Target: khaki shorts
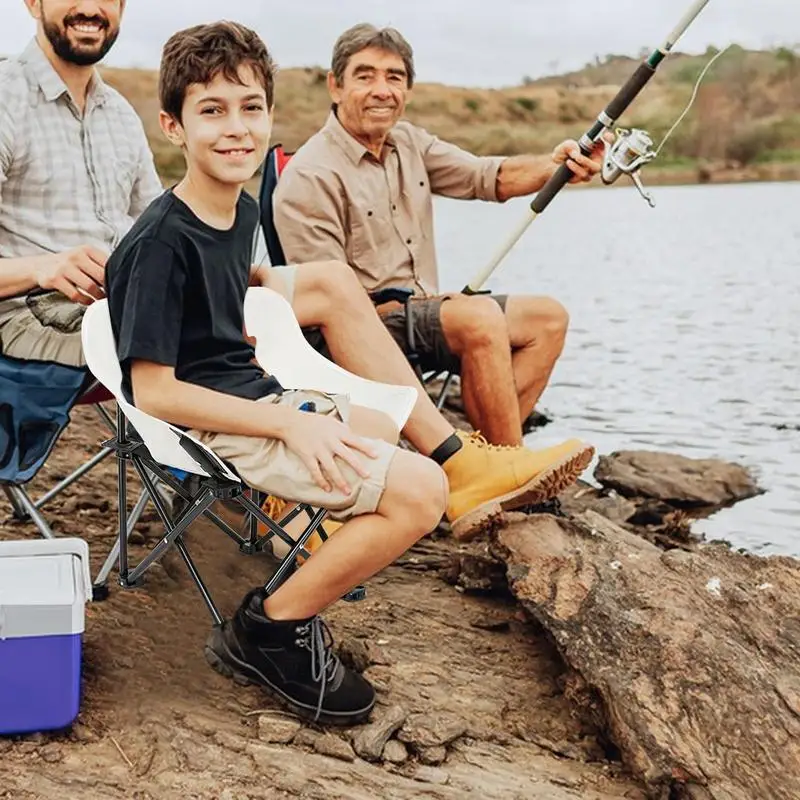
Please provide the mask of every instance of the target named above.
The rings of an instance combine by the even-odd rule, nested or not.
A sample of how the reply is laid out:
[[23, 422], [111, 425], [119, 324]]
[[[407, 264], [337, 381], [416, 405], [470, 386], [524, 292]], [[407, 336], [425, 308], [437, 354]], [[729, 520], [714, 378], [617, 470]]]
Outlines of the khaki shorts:
[[85, 365], [81, 342], [81, 325], [85, 307], [70, 300], [65, 296], [56, 292], [4, 299], [0, 300], [0, 353], [24, 360], [47, 361], [81, 367]]
[[[362, 478], [348, 465], [338, 459], [338, 464], [351, 489], [350, 494], [345, 494], [334, 487], [331, 492], [326, 492], [316, 484], [304, 462], [280, 440], [192, 430], [188, 432], [211, 449], [221, 458], [231, 464], [242, 479], [248, 486], [284, 499], [330, 510], [332, 518], [341, 520], [376, 511], [385, 488], [389, 466], [397, 449], [383, 440], [369, 440], [377, 454], [375, 459], [357, 453], [369, 473], [368, 478]], [[257, 401], [299, 408], [309, 402], [315, 404], [317, 414], [332, 415], [345, 422], [349, 419], [349, 399], [343, 395], [330, 395], [314, 391], [294, 390], [278, 395], [270, 395]]]

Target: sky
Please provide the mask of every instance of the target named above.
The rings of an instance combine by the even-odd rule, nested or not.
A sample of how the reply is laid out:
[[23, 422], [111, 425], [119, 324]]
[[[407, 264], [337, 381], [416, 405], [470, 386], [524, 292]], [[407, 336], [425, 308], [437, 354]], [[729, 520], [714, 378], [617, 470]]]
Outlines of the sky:
[[[661, 44], [691, 4], [690, 0], [389, 0], [223, 0], [128, 0], [121, 36], [104, 63], [113, 66], [156, 68], [164, 41], [175, 31], [190, 25], [226, 18], [252, 26], [264, 39], [281, 68], [329, 65], [331, 48], [337, 36], [350, 25], [364, 21], [397, 27], [414, 46], [418, 80], [464, 86], [496, 87], [519, 84], [524, 76], [535, 77], [579, 68], [598, 55], [611, 53], [633, 55]], [[702, 53], [710, 43], [718, 47], [734, 42], [746, 47], [761, 48], [800, 43], [800, 2], [796, 0], [711, 0], [675, 49]], [[22, 0], [2, 0], [4, 10], [0, 36], [0, 54], [10, 55], [21, 50], [35, 29]]]

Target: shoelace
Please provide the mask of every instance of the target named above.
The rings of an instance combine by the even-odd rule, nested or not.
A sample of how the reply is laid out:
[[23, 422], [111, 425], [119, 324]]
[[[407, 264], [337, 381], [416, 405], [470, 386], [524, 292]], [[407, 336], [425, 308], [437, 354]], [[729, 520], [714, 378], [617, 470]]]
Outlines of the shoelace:
[[299, 647], [309, 650], [311, 654], [311, 666], [312, 680], [320, 685], [319, 699], [314, 720], [318, 720], [321, 712], [328, 681], [333, 678], [340, 663], [340, 659], [333, 651], [333, 638], [327, 625], [320, 616], [316, 616], [308, 622], [296, 629], [298, 635], [295, 644]]
[[493, 451], [512, 451], [519, 450], [521, 447], [514, 445], [498, 445], [489, 443], [487, 439], [479, 432], [473, 432], [468, 435], [468, 439], [482, 449], [487, 449]]

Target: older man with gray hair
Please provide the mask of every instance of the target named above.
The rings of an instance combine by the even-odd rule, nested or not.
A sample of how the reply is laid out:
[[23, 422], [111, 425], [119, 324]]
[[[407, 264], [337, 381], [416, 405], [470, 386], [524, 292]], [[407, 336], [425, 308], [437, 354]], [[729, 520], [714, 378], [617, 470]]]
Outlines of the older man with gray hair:
[[[402, 119], [415, 77], [412, 47], [397, 30], [359, 23], [342, 34], [335, 44], [327, 85], [334, 105], [326, 125], [298, 150], [285, 169], [274, 198], [275, 225], [285, 254], [290, 263], [330, 259], [349, 263], [368, 292], [390, 287], [412, 288], [415, 294], [411, 302], [416, 353], [424, 370], [451, 370], [460, 374], [464, 406], [471, 424], [496, 445], [519, 445], [522, 436], [521, 423], [534, 408], [563, 349], [569, 314], [557, 300], [541, 296], [439, 294], [431, 196], [500, 201], [538, 191], [562, 162], [574, 172], [573, 182], [588, 181], [599, 171], [601, 153], [586, 158], [573, 140], [561, 142], [549, 156], [477, 157]], [[380, 308], [382, 319], [403, 351], [409, 352], [404, 306], [394, 303]]]

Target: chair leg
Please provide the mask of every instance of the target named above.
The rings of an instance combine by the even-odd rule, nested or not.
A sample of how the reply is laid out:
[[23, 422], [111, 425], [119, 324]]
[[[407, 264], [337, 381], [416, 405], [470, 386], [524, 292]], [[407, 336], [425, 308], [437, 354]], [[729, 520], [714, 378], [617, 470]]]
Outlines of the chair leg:
[[[113, 547], [93, 582], [93, 590], [95, 601], [107, 598], [107, 581], [114, 564], [118, 559], [120, 551], [120, 541], [117, 536]], [[126, 542], [149, 500], [147, 493], [142, 491], [126, 523]]]
[[[120, 574], [120, 581], [122, 585], [128, 587], [133, 586], [150, 566], [162, 556], [203, 512], [211, 506], [215, 499], [213, 491], [207, 488], [202, 490], [194, 499], [193, 503], [183, 514], [177, 523], [172, 521], [145, 468], [134, 458], [133, 462], [142, 481], [161, 518], [165, 528], [165, 534], [152, 550], [130, 573], [126, 572]], [[125, 554], [125, 560], [127, 568], [127, 541], [120, 538], [120, 555]]]
[[195, 582], [208, 609], [213, 619], [214, 625], [221, 625], [224, 620], [219, 610], [213, 601], [207, 587], [195, 565], [181, 536], [175, 540], [175, 545], [184, 560], [192, 578]]
[[13, 491], [12, 493], [12, 486], [3, 483], [2, 487], [3, 491], [12, 507], [12, 512], [14, 517], [20, 520], [24, 520], [27, 516], [26, 512], [19, 503]]
[[289, 552], [284, 558], [276, 571], [267, 583], [265, 587], [265, 591], [267, 595], [273, 593], [281, 584], [295, 566], [297, 556], [304, 548], [305, 543], [318, 528], [327, 514], [327, 510], [320, 508], [313, 516], [305, 530], [293, 544]]
[[109, 430], [112, 435], [116, 435], [116, 427], [113, 419], [109, 413], [99, 404], [95, 404], [93, 407], [101, 421]]
[[64, 490], [82, 477], [96, 466], [102, 461], [114, 452], [112, 448], [104, 447], [92, 458], [60, 482], [35, 502], [35, 507], [39, 509]]
[[43, 537], [48, 539], [52, 539], [56, 538], [52, 530], [24, 489], [18, 486], [5, 486], [6, 493], [9, 498], [17, 514], [23, 519], [28, 519], [32, 520]]
[[437, 399], [436, 404], [437, 409], [441, 411], [443, 407], [455, 373], [450, 372], [445, 377], [442, 388]]
[[[119, 522], [117, 546], [118, 550], [119, 569], [120, 581], [127, 580], [128, 572], [128, 565], [127, 542], [129, 534], [127, 524], [127, 460], [119, 450], [117, 454], [118, 480], [118, 518]], [[116, 439], [118, 445], [124, 448], [128, 443], [126, 420], [118, 405], [116, 417], [116, 426], [117, 430]]]
[[[247, 524], [249, 537], [246, 548], [249, 555], [258, 550], [258, 521], [256, 517], [251, 514], [247, 518]], [[266, 498], [266, 494], [252, 489], [252, 500], [257, 506], [262, 507]]]
[[[139, 459], [146, 465], [142, 468], [150, 481], [150, 475], [155, 476], [161, 484], [170, 489], [178, 496], [189, 502], [194, 502], [195, 497], [189, 492], [167, 471], [153, 462]], [[236, 542], [242, 552], [249, 553], [249, 541], [238, 533], [218, 515], [209, 508], [204, 509], [203, 515], [211, 521], [221, 530]], [[255, 552], [260, 551], [268, 539], [266, 535], [257, 539]], [[178, 518], [173, 514], [169, 514], [169, 518]], [[253, 504], [252, 508], [259, 508]], [[164, 497], [160, 495], [163, 502]]]

